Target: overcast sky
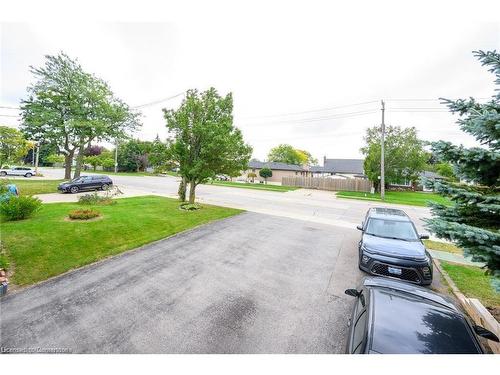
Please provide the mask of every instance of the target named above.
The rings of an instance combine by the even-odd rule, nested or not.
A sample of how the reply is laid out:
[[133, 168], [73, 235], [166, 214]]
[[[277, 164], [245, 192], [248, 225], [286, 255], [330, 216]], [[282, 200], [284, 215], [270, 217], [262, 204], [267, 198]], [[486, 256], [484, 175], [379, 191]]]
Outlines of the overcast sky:
[[[298, 148], [305, 149], [321, 160], [324, 156], [340, 158], [360, 157], [359, 149], [366, 128], [380, 123], [380, 99], [386, 100], [386, 123], [391, 125], [416, 126], [421, 138], [429, 140], [444, 139], [472, 146], [472, 139], [462, 133], [453, 122], [457, 119], [445, 112], [439, 112], [439, 101], [420, 100], [444, 97], [490, 97], [493, 93], [493, 76], [471, 55], [474, 49], [492, 50], [500, 47], [500, 8], [493, 2], [475, 2], [474, 10], [455, 2], [437, 6], [431, 2], [337, 2], [247, 2], [246, 6], [230, 3], [192, 4], [151, 9], [149, 1], [141, 1], [133, 6], [124, 2], [125, 14], [92, 2], [85, 3], [103, 11], [99, 18], [85, 9], [66, 9], [61, 18], [44, 7], [47, 17], [37, 17], [33, 8], [24, 21], [18, 13], [1, 21], [1, 87], [0, 106], [18, 106], [32, 80], [28, 67], [43, 65], [44, 55], [62, 51], [79, 60], [84, 69], [106, 80], [117, 95], [132, 106], [158, 101], [192, 88], [205, 89], [213, 85], [221, 94], [233, 92], [235, 124], [243, 130], [246, 141], [254, 147], [254, 157], [264, 159], [270, 148], [280, 143], [289, 143]], [[164, 139], [167, 135], [161, 109], [178, 107], [182, 97], [142, 108], [143, 129], [136, 136], [142, 139], [152, 139], [158, 134]], [[1, 116], [0, 123], [16, 126], [17, 118]], [[17, 111], [0, 108], [0, 115], [17, 115]]]

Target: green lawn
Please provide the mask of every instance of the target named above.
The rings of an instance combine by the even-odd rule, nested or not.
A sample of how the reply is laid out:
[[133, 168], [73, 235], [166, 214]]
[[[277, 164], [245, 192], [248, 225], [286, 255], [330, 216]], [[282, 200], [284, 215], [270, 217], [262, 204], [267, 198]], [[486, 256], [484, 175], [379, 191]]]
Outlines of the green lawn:
[[30, 219], [14, 222], [2, 222], [2, 242], [6, 249], [8, 258], [15, 272], [11, 281], [17, 285], [28, 285], [99, 260], [208, 222], [238, 214], [241, 210], [205, 205], [199, 211], [189, 211], [179, 210], [179, 201], [162, 197], [149, 196], [118, 199], [116, 204], [107, 206], [94, 206], [104, 215], [101, 220], [86, 222], [69, 222], [64, 220], [69, 211], [83, 207], [75, 203], [62, 203], [44, 204], [41, 210]]
[[496, 307], [500, 306], [500, 294], [494, 291], [491, 285], [491, 276], [485, 275], [485, 271], [477, 267], [471, 266], [460, 265], [452, 263], [441, 261], [441, 265], [463, 294], [471, 298], [478, 298], [485, 306], [492, 307]]
[[260, 190], [264, 190], [280, 192], [284, 192], [291, 191], [299, 189], [299, 187], [286, 186], [266, 184], [254, 183], [243, 183], [227, 181], [214, 181], [206, 184], [221, 186], [233, 187], [240, 188]]
[[20, 195], [30, 195], [50, 193], [57, 193], [57, 186], [65, 180], [38, 180], [34, 178], [29, 179], [14, 179], [8, 180], [8, 183], [14, 184], [18, 187]]
[[[385, 193], [385, 201], [382, 203], [389, 203], [410, 205], [417, 206], [426, 206], [428, 201], [450, 205], [451, 203], [448, 199], [434, 193], [420, 192], [396, 192], [390, 191]], [[342, 198], [366, 200], [382, 202], [379, 193], [373, 194], [362, 192], [340, 191], [342, 192], [337, 192], [337, 197]]]
[[442, 251], [461, 255], [463, 254], [463, 250], [453, 244], [439, 241], [427, 240], [423, 240], [424, 243], [427, 248], [434, 250]]

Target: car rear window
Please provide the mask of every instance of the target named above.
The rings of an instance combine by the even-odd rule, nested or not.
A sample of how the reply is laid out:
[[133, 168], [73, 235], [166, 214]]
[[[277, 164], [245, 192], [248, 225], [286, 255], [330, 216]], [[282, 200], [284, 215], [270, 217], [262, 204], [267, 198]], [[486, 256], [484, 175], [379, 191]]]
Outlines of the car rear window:
[[418, 297], [382, 289], [373, 289], [373, 325], [371, 349], [380, 353], [406, 354], [415, 353], [427, 354], [431, 353], [440, 354], [452, 353], [456, 354], [481, 353], [463, 317], [432, 302]]

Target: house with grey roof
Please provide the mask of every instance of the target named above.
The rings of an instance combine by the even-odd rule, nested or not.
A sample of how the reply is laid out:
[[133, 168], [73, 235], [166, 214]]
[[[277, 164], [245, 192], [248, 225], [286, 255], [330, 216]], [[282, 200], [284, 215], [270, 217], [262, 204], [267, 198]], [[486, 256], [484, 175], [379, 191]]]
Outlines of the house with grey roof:
[[325, 156], [323, 166], [314, 166], [310, 167], [310, 171], [314, 177], [346, 178], [366, 178], [366, 175], [364, 173], [364, 159], [327, 159]]
[[301, 176], [305, 177], [309, 177], [312, 175], [309, 170], [305, 167], [298, 165], [284, 163], [278, 162], [264, 162], [256, 160], [251, 160], [248, 165], [248, 169], [242, 173], [238, 180], [252, 180], [252, 178], [248, 176], [250, 172], [251, 173], [255, 173], [257, 177], [253, 178], [256, 181], [264, 181], [264, 179], [259, 175], [259, 171], [263, 168], [267, 168], [271, 169], [273, 176], [267, 179], [268, 183], [269, 182], [281, 183], [283, 177], [297, 177]]

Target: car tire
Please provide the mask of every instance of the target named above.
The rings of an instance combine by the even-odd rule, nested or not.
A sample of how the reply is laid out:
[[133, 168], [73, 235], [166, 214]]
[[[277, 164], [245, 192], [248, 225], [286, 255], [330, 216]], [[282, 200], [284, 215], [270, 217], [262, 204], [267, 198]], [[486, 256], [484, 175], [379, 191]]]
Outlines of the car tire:
[[70, 188], [70, 192], [73, 194], [78, 193], [79, 189], [77, 186], [73, 186]]
[[30, 173], [26, 173], [25, 176], [27, 178], [31, 178], [32, 176], [32, 174]]
[[109, 189], [109, 185], [108, 184], [104, 184], [101, 186], [101, 190], [105, 191]]
[[4, 177], [7, 176], [7, 172], [3, 172], [5, 171], [1, 172], [0, 171], [0, 176]]

